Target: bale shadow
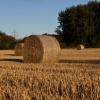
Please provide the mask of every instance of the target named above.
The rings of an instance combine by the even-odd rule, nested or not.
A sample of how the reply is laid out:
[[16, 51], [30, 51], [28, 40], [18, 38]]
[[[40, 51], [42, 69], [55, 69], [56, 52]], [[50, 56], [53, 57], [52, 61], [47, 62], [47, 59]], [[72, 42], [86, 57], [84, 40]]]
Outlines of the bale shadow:
[[100, 64], [100, 60], [67, 60], [62, 59], [58, 61], [60, 62], [58, 63], [78, 63], [91, 64]]
[[16, 62], [20, 62], [20, 63], [24, 61], [20, 59], [0, 59], [0, 61], [5, 61]]
[[6, 54], [4, 55], [11, 56], [17, 56], [14, 54]]

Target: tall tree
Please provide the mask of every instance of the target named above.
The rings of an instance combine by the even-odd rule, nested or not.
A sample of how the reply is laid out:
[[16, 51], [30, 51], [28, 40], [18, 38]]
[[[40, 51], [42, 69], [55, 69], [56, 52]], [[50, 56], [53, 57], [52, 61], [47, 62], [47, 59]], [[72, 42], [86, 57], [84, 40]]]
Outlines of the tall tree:
[[88, 46], [92, 46], [92, 45], [97, 43], [98, 40], [99, 42], [100, 36], [100, 27], [99, 29], [100, 25], [100, 2], [89, 2], [88, 4], [82, 5], [74, 6], [70, 8], [67, 8], [59, 13], [58, 19], [59, 25], [56, 30], [57, 33], [61, 35], [62, 35], [62, 37], [66, 44], [70, 46], [71, 45], [76, 45], [80, 43], [82, 43]]

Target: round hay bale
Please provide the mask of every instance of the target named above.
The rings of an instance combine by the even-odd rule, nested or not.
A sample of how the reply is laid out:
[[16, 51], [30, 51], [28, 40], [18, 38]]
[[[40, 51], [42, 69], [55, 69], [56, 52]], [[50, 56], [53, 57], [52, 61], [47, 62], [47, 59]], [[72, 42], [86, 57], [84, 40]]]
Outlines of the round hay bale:
[[23, 52], [24, 48], [23, 50], [24, 46], [24, 43], [17, 43], [15, 47], [15, 55], [19, 56], [23, 56]]
[[81, 44], [77, 46], [78, 51], [79, 50], [83, 50], [85, 48], [83, 44]]
[[42, 35], [32, 35], [30, 36], [25, 40], [24, 45], [24, 55], [23, 53], [24, 62], [31, 63], [44, 63], [57, 62], [58, 60], [59, 55], [60, 51], [60, 46], [58, 42], [55, 37]]

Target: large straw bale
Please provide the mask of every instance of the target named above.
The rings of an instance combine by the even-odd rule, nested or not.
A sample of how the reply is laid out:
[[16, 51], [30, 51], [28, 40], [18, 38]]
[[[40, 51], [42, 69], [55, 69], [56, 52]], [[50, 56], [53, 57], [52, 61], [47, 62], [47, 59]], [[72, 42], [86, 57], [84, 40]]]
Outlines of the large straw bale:
[[23, 56], [24, 44], [25, 43], [17, 43], [15, 47], [15, 55], [19, 56]]
[[85, 48], [83, 44], [79, 44], [77, 47], [78, 50], [83, 50]]
[[24, 62], [33, 63], [44, 63], [57, 62], [58, 60], [59, 55], [60, 51], [60, 46], [58, 42], [55, 37], [42, 35], [32, 35], [30, 36], [25, 40], [24, 45], [24, 55], [23, 53]]

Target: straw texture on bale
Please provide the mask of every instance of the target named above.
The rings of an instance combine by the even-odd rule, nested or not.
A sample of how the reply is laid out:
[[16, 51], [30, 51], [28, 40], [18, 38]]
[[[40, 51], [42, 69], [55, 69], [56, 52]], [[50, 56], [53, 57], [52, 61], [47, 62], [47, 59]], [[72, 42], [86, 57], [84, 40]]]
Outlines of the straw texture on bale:
[[23, 53], [24, 43], [17, 43], [15, 47], [15, 55], [19, 56], [23, 56]]
[[83, 50], [84, 49], [84, 45], [82, 44], [81, 44], [77, 46], [78, 51], [79, 50]]
[[45, 63], [52, 62], [57, 62], [58, 60], [59, 55], [60, 51], [60, 46], [57, 40], [55, 40], [57, 39], [51, 36], [39, 35], [32, 35], [30, 36], [25, 40], [24, 45], [24, 55], [23, 53], [24, 62], [33, 63], [43, 63], [47, 62]]

